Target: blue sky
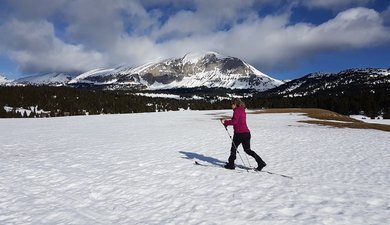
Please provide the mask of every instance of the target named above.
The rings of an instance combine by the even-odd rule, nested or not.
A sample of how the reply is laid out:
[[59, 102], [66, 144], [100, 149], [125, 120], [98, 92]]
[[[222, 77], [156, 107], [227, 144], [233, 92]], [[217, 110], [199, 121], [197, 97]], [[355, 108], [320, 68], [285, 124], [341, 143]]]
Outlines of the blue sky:
[[182, 56], [189, 52], [215, 51], [224, 55], [238, 57], [251, 64], [261, 71], [277, 79], [294, 79], [311, 72], [334, 72], [350, 68], [372, 67], [377, 68], [390, 68], [390, 2], [386, 0], [203, 0], [146, 0], [140, 1], [114, 0], [110, 1], [102, 0], [33, 0], [0, 0], [0, 73], [11, 79], [52, 72], [67, 72], [75, 75], [99, 67], [114, 67], [122, 64], [135, 66], [158, 59]]

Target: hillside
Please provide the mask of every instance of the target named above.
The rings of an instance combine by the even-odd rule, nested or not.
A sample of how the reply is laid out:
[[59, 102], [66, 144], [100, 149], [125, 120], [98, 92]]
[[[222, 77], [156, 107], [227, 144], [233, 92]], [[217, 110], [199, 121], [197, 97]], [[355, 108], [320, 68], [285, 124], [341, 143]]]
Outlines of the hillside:
[[59, 86], [63, 86], [67, 84], [72, 78], [72, 76], [68, 74], [62, 73], [47, 73], [49, 74], [31, 76], [23, 78], [21, 78], [15, 81], [15, 83], [27, 85], [40, 85]]
[[359, 89], [371, 89], [373, 92], [377, 89], [386, 88], [390, 91], [390, 69], [381, 69], [367, 68], [365, 69], [350, 69], [334, 73], [312, 73], [286, 83], [267, 92], [268, 94], [289, 97], [298, 97], [312, 95], [319, 93], [336, 91], [342, 94], [343, 91], [347, 91]]

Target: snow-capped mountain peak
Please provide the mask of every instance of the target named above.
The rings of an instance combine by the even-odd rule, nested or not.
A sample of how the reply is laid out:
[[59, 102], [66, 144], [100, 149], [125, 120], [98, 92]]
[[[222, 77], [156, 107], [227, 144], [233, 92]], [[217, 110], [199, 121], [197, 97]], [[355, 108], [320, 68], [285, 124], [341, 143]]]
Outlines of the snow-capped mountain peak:
[[27, 77], [16, 80], [14, 84], [31, 85], [68, 85], [76, 87], [81, 86], [98, 86], [104, 89], [143, 89], [154, 90], [161, 89], [194, 88], [200, 87], [213, 88], [242, 89], [254, 89], [260, 91], [264, 91], [278, 86], [284, 83], [284, 82], [272, 78], [261, 72], [251, 65], [238, 58], [224, 55], [210, 51], [205, 52], [190, 52], [181, 57], [152, 61], [136, 67], [123, 65], [115, 68], [99, 68], [87, 71], [75, 77], [62, 73], [52, 73], [41, 75]]
[[72, 76], [68, 74], [62, 73], [48, 73], [48, 74], [32, 76], [21, 78], [15, 81], [15, 82], [23, 84], [42, 85], [66, 85], [72, 78]]
[[272, 78], [264, 74], [240, 59], [233, 57], [227, 57], [215, 52], [204, 52], [202, 53], [190, 53], [178, 58], [172, 58], [155, 62], [148, 63], [137, 67], [127, 67], [125, 66], [113, 69], [100, 69], [88, 71], [73, 79], [69, 84], [76, 85], [80, 84], [97, 85], [109, 85], [111, 89], [124, 88], [155, 89], [164, 89], [187, 88], [201, 87], [216, 88], [245, 89], [267, 90], [281, 85], [283, 82]]
[[0, 74], [0, 84], [4, 84], [9, 82], [8, 81], [6, 77]]

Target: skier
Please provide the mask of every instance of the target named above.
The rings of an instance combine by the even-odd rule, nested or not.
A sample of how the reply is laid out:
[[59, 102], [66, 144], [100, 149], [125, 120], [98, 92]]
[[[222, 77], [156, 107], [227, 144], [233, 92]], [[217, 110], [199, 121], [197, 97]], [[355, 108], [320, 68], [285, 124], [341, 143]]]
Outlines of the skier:
[[236, 152], [239, 145], [242, 144], [244, 151], [255, 159], [258, 165], [257, 170], [260, 171], [267, 165], [254, 151], [250, 149], [250, 144], [251, 134], [246, 122], [246, 118], [245, 105], [241, 99], [235, 98], [231, 101], [233, 112], [233, 116], [231, 120], [227, 120], [223, 119], [220, 120], [222, 124], [226, 127], [232, 125], [234, 129], [233, 143], [232, 144], [229, 159], [228, 157], [228, 162], [224, 167], [227, 169], [235, 169], [235, 165], [234, 162], [236, 158]]

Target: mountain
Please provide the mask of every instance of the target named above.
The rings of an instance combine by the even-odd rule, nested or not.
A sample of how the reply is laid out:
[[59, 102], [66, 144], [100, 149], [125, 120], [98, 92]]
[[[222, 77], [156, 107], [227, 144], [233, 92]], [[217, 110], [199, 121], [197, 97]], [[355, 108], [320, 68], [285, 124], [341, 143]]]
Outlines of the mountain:
[[71, 75], [63, 73], [48, 73], [48, 74], [32, 76], [27, 77], [16, 80], [15, 82], [19, 84], [41, 85], [61, 86], [66, 85], [73, 78]]
[[380, 69], [368, 68], [366, 69], [350, 69], [335, 73], [312, 73], [302, 77], [288, 82], [278, 87], [266, 92], [268, 94], [288, 97], [305, 96], [325, 91], [341, 91], [356, 89], [360, 89], [364, 88], [367, 89], [390, 88], [390, 69]]
[[0, 74], [0, 85], [5, 85], [10, 83], [11, 82], [13, 81], [8, 80], [4, 75]]
[[283, 82], [272, 78], [259, 71], [252, 66], [238, 58], [232, 57], [227, 57], [214, 52], [207, 52], [205, 53], [191, 53], [179, 58], [168, 59], [157, 62], [148, 63], [137, 67], [132, 67], [122, 66], [117, 68], [97, 69], [89, 71], [78, 76], [69, 82], [70, 85], [79, 86], [79, 85], [98, 86], [102, 86], [108, 89], [145, 89], [152, 90], [165, 89], [188, 88], [200, 87], [215, 88], [244, 89], [255, 89], [259, 91], [263, 91], [280, 86]]

